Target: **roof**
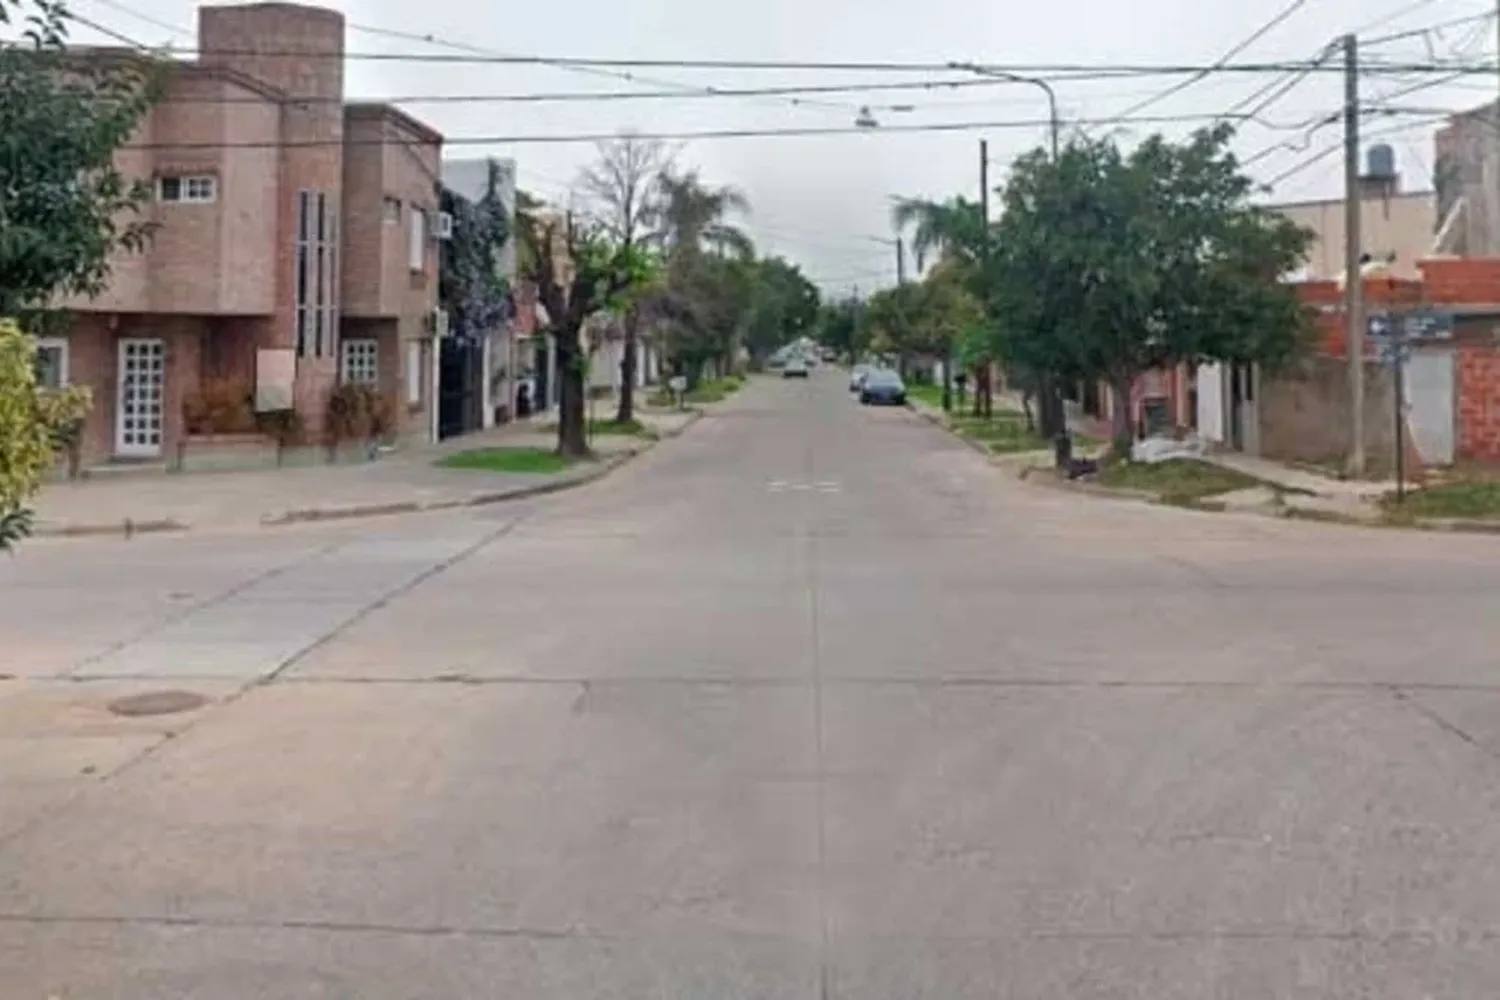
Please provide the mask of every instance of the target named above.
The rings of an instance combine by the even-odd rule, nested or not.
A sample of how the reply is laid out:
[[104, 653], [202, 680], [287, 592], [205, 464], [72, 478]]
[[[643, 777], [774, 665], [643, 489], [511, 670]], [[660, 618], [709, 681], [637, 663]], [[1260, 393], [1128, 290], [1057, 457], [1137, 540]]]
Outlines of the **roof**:
[[441, 144], [445, 137], [433, 128], [391, 104], [379, 102], [350, 102], [345, 105], [346, 116], [354, 117], [375, 118], [393, 123], [409, 132], [418, 140], [433, 144]]
[[[1260, 206], [1271, 211], [1282, 211], [1294, 209], [1339, 206], [1343, 205], [1345, 200], [1342, 196], [1286, 202], [1266, 203]], [[1435, 200], [1436, 192], [1432, 190], [1419, 190], [1421, 191], [1399, 192], [1379, 198], [1364, 198], [1365, 201]]]

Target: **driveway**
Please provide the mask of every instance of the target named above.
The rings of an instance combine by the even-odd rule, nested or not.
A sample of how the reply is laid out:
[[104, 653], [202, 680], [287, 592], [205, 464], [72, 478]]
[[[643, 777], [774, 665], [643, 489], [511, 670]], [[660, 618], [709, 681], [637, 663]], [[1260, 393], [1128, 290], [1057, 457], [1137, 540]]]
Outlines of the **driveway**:
[[[837, 372], [804, 381], [766, 380], [600, 484], [533, 504], [327, 526], [116, 541], [37, 541], [0, 569], [0, 697], [0, 997], [433, 1000], [638, 997], [896, 1000], [1486, 996], [1500, 983], [1500, 613], [1500, 540], [1402, 534], [1147, 507], [1019, 485], [911, 413], [854, 405]], [[182, 714], [118, 719], [105, 706], [123, 694], [196, 691], [210, 703]]]

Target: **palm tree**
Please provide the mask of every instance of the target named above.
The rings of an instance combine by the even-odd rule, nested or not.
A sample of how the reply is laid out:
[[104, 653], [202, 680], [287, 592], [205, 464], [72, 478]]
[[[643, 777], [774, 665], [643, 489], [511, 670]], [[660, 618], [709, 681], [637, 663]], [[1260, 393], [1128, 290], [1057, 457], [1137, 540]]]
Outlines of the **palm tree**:
[[713, 250], [721, 255], [748, 256], [754, 251], [752, 241], [744, 232], [726, 221], [731, 214], [748, 214], [749, 202], [745, 195], [733, 186], [711, 187], [704, 185], [696, 168], [680, 174], [669, 168], [662, 171], [658, 181], [660, 196], [656, 212], [656, 236], [670, 256]]
[[747, 213], [750, 205], [744, 194], [733, 186], [713, 187], [705, 185], [696, 169], [680, 173], [669, 167], [658, 178], [652, 238], [664, 253], [664, 293], [658, 309], [681, 334], [693, 330], [698, 344], [692, 363], [694, 371], [703, 357], [716, 352], [731, 360], [733, 353], [732, 332], [722, 328], [732, 310], [725, 307], [735, 297], [728, 262], [752, 260], [755, 248], [748, 235], [727, 220], [731, 215]]
[[911, 229], [913, 254], [918, 272], [922, 270], [927, 256], [935, 252], [942, 258], [977, 259], [982, 248], [985, 231], [981, 205], [958, 196], [946, 202], [935, 202], [922, 199], [897, 199], [891, 213], [892, 224], [899, 234]]
[[[987, 234], [982, 206], [958, 195], [946, 202], [898, 198], [891, 212], [892, 224], [899, 234], [912, 230], [912, 249], [917, 271], [921, 272], [928, 255], [936, 252], [943, 263], [963, 278], [975, 269], [968, 266], [979, 261]], [[952, 351], [943, 364], [943, 408], [948, 411], [952, 405]], [[987, 365], [983, 370], [975, 370], [976, 404], [988, 393]]]

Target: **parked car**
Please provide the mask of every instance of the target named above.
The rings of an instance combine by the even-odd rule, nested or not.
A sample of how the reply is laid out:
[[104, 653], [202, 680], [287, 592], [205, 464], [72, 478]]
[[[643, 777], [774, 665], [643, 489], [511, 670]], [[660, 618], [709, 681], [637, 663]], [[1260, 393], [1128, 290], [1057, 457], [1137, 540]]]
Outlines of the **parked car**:
[[887, 369], [873, 370], [865, 378], [859, 391], [860, 403], [866, 405], [905, 405], [907, 397], [906, 388], [898, 373]]
[[809, 378], [809, 369], [805, 360], [799, 357], [794, 357], [787, 361], [782, 370], [782, 374], [783, 378]]

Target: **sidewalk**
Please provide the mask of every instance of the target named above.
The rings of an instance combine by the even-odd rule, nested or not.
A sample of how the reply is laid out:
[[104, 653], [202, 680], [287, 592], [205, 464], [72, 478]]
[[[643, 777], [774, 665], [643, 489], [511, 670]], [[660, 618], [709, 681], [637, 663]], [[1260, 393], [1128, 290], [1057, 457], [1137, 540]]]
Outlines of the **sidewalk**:
[[[473, 506], [552, 491], [594, 480], [653, 444], [652, 440], [624, 435], [597, 435], [592, 444], [601, 461], [583, 464], [556, 474], [519, 474], [439, 468], [434, 463], [447, 455], [480, 447], [552, 448], [556, 429], [541, 415], [529, 421], [477, 432], [431, 445], [418, 445], [391, 452], [369, 463], [216, 473], [160, 473], [94, 478], [46, 486], [35, 504], [38, 536], [74, 536], [270, 525]], [[638, 418], [664, 438], [680, 433], [698, 414], [690, 412], [643, 410]]]

